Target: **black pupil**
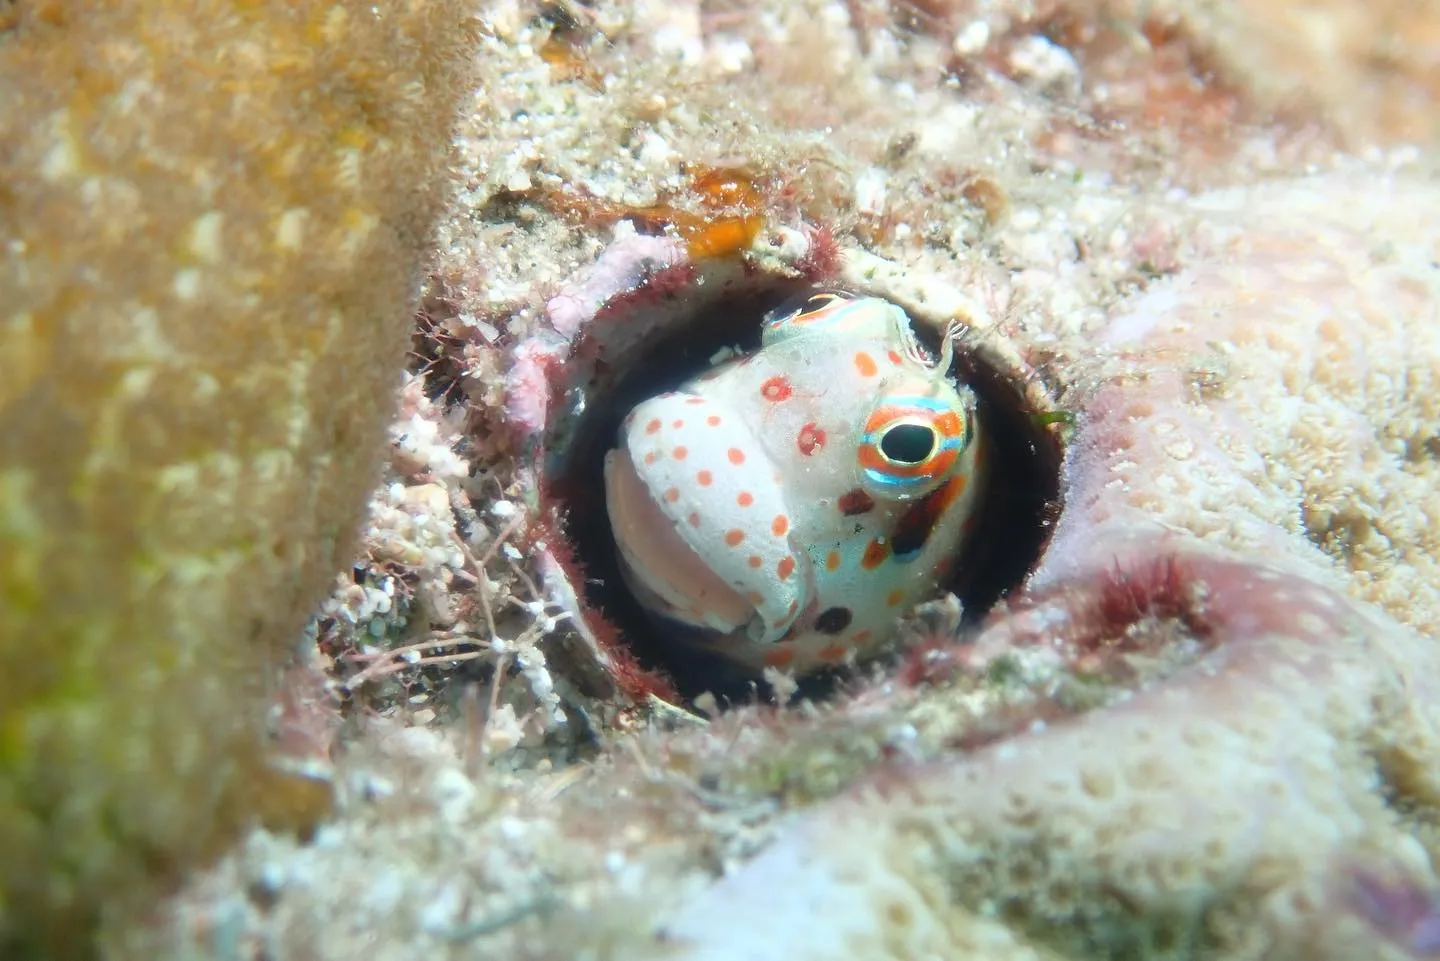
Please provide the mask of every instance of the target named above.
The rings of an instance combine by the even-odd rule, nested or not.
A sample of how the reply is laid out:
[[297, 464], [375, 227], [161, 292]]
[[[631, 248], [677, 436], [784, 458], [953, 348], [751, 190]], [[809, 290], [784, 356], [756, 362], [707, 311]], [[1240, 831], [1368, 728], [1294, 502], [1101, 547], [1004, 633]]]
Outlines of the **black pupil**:
[[918, 464], [930, 457], [935, 445], [934, 431], [926, 426], [910, 424], [900, 424], [887, 431], [880, 443], [881, 452], [891, 461], [904, 464]]

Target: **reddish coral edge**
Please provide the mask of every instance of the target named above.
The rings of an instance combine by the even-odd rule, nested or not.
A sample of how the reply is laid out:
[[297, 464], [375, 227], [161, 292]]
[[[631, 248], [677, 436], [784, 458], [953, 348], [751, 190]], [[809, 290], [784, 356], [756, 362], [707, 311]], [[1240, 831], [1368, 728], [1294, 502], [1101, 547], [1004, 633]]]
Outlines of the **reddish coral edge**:
[[[587, 605], [581, 592], [577, 590], [575, 594], [582, 618], [595, 639], [605, 660], [605, 665], [616, 687], [633, 702], [641, 702], [653, 696], [670, 703], [680, 703], [681, 699], [671, 678], [662, 671], [642, 667], [626, 642], [620, 629], [598, 611]], [[543, 511], [533, 523], [525, 540], [526, 550], [541, 540], [545, 542], [549, 551], [567, 579], [574, 585], [585, 584], [586, 570], [564, 532], [562, 523], [550, 511]], [[541, 486], [541, 504], [555, 503], [548, 488]]]
[[[1357, 618], [1334, 592], [1307, 580], [1197, 546], [1154, 544], [1150, 550], [1131, 555], [1067, 583], [1020, 598], [992, 613], [977, 635], [959, 642], [940, 638], [913, 651], [897, 677], [909, 685], [942, 683], [959, 673], [982, 674], [1003, 651], [1041, 647], [1053, 651], [1066, 668], [1081, 674], [1123, 680], [1125, 655], [1144, 651], [1155, 632], [1143, 629], [1146, 622], [1178, 621], [1205, 652], [1233, 643], [1238, 637], [1265, 633], [1294, 634], [1313, 641], [1290, 622], [1298, 612], [1312, 613], [1331, 631], [1354, 629]], [[1053, 722], [1075, 713], [1073, 709], [1047, 699], [1004, 712], [957, 746], [970, 749], [1008, 737], [1036, 721]]]
[[[588, 357], [600, 366], [600, 333], [595, 325], [620, 321], [641, 309], [658, 309], [695, 287], [702, 270], [696, 262], [685, 262], [655, 269], [639, 283], [610, 297], [581, 327], [565, 353], [533, 357], [534, 373], [544, 377], [548, 411], [562, 409], [565, 397], [572, 385], [569, 360]], [[620, 628], [587, 604], [577, 589], [576, 597], [581, 606], [580, 614], [599, 647], [615, 685], [624, 695], [637, 702], [652, 696], [674, 703], [681, 701], [672, 679], [664, 672], [642, 666], [626, 642]], [[807, 251], [794, 265], [808, 283], [821, 284], [835, 280], [839, 272], [841, 255], [838, 240], [830, 227], [806, 225]], [[585, 583], [585, 568], [563, 530], [563, 523], [544, 505], [527, 538], [529, 546], [543, 539], [566, 578], [576, 585]], [[518, 420], [513, 416], [506, 418], [518, 441], [535, 433], [534, 416]], [[542, 481], [540, 487], [540, 504], [549, 505], [557, 502], [552, 490]], [[511, 415], [520, 408], [506, 399]]]
[[808, 243], [806, 253], [795, 262], [795, 268], [810, 282], [816, 284], [832, 283], [839, 275], [841, 264], [841, 253], [838, 237], [828, 225], [806, 225], [803, 229]]
[[[637, 309], [662, 307], [666, 301], [693, 288], [701, 270], [695, 263], [685, 262], [657, 269], [647, 275], [641, 283], [615, 295], [598, 308], [591, 319], [591, 323], [604, 323], [622, 319]], [[576, 340], [585, 338], [587, 332], [583, 329]]]
[[1383, 937], [1419, 958], [1440, 957], [1440, 893], [1399, 865], [1374, 866], [1361, 863], [1342, 865], [1338, 875], [1341, 880], [1337, 907], [1360, 917]]

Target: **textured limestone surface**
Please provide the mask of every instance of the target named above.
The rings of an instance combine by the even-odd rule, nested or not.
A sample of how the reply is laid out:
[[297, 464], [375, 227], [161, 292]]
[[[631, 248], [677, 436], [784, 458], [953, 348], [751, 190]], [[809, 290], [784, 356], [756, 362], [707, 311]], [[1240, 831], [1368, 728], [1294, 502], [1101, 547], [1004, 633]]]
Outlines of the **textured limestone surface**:
[[454, 103], [468, 86], [469, 12], [457, 3], [28, 3], [0, 5], [0, 653], [0, 955], [85, 957], [98, 915], [123, 916], [259, 817], [285, 827], [310, 823], [326, 809], [329, 788], [272, 770], [265, 741], [272, 693], [322, 586], [350, 557], [366, 491], [372, 487], [418, 289], [417, 270], [440, 204]]
[[[762, 958], [835, 957], [843, 945], [865, 957], [1060, 957], [1407, 958], [1432, 956], [1437, 911], [1434, 759], [1440, 658], [1435, 642], [1344, 595], [1369, 594], [1397, 612], [1432, 602], [1434, 503], [1406, 453], [1435, 433], [1433, 381], [1440, 355], [1433, 319], [1440, 304], [1432, 218], [1440, 193], [1387, 179], [1336, 177], [1205, 196], [1190, 266], [1118, 309], [1099, 342], [1116, 346], [1100, 364], [1110, 374], [1088, 393], [1068, 466], [1068, 511], [1030, 586], [1031, 596], [953, 653], [976, 671], [1021, 652], [1030, 671], [1053, 659], [1076, 665], [1115, 649], [1176, 659], [1112, 705], [1075, 718], [1041, 715], [992, 745], [936, 762], [883, 769], [672, 918], [664, 931], [696, 958], [722, 958], [760, 946]], [[1406, 533], [1373, 533], [1396, 547], [1347, 550], [1354, 572], [1337, 568], [1304, 505], [1372, 475], [1371, 505], [1415, 482], [1410, 510], [1387, 514]], [[790, 935], [792, 919], [830, 902], [843, 920], [825, 940]], [[1414, 592], [1402, 599], [1383, 592], [1393, 568]], [[1371, 877], [1385, 877], [1387, 896], [1370, 898]], [[1210, 350], [1231, 358], [1222, 368], [1205, 359]], [[1274, 492], [1277, 474], [1294, 488]]]
[[1187, 268], [1120, 305], [1088, 344], [1099, 348], [1092, 361], [1075, 361], [1105, 386], [1081, 390], [1076, 404], [1087, 412], [1084, 441], [1076, 445], [1069, 508], [1038, 582], [1060, 579], [1113, 529], [1133, 538], [1138, 532], [1182, 529], [1251, 558], [1293, 561], [1417, 629], [1430, 630], [1440, 609], [1440, 504], [1432, 495], [1437, 479], [1435, 449], [1440, 413], [1440, 335], [1434, 322], [1440, 309], [1439, 239], [1431, 221], [1436, 196], [1429, 184], [1402, 176], [1346, 172], [1279, 185], [1230, 188], [1198, 197], [1191, 207], [1201, 219], [1185, 242]]
[[[1440, 952], [1440, 819], [1436, 536], [1440, 345], [1432, 5], [1244, 2], [778, 2], [535, 4], [482, 2], [481, 73], [459, 133], [461, 187], [444, 217], [398, 419], [359, 560], [321, 611], [318, 653], [346, 707], [338, 815], [307, 844], [259, 830], [191, 883], [131, 946], [143, 956], [406, 959], [424, 953], [503, 958], [1425, 958]], [[536, 523], [525, 458], [527, 431], [544, 422], [545, 357], [588, 325], [623, 321], [645, 276], [700, 250], [683, 232], [715, 202], [704, 172], [743, 169], [764, 198], [752, 266], [833, 235], [849, 268], [878, 254], [901, 267], [894, 288], [961, 290], [1075, 418], [1055, 539], [1029, 582], [972, 634], [924, 620], [910, 656], [858, 672], [827, 702], [748, 706], [711, 717], [624, 695], [615, 675], [595, 677], [567, 613], [542, 577], [563, 533]]]

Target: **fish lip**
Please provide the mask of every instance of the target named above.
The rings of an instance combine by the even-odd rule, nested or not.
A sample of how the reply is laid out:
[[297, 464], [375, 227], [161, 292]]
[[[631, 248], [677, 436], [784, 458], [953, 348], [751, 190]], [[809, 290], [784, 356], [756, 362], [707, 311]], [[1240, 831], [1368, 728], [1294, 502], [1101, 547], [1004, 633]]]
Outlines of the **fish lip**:
[[[756, 608], [728, 583], [683, 539], [661, 509], [650, 486], [642, 479], [628, 451], [621, 447], [606, 453], [604, 468], [607, 508], [622, 570], [636, 598], [665, 606], [673, 618], [700, 628], [694, 620], [698, 616], [704, 627], [722, 634], [743, 631], [757, 616]], [[662, 570], [671, 575], [661, 584], [649, 572]]]

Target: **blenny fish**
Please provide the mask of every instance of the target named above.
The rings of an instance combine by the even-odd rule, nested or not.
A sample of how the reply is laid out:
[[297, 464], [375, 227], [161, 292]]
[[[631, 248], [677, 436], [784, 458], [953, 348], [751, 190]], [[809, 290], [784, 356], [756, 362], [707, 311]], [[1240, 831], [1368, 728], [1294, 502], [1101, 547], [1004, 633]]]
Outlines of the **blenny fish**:
[[984, 442], [973, 393], [950, 378], [953, 338], [947, 335], [937, 357], [920, 345], [902, 308], [884, 299], [823, 290], [764, 318], [760, 349], [719, 363], [695, 378], [637, 405], [622, 422], [619, 444], [605, 456], [606, 501], [624, 576], [642, 607], [681, 637], [695, 638], [750, 668], [775, 667], [802, 673], [873, 652], [893, 636], [898, 615], [936, 591], [966, 539], [985, 478]]

